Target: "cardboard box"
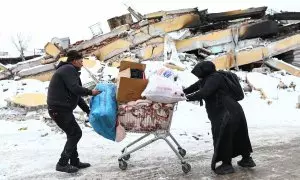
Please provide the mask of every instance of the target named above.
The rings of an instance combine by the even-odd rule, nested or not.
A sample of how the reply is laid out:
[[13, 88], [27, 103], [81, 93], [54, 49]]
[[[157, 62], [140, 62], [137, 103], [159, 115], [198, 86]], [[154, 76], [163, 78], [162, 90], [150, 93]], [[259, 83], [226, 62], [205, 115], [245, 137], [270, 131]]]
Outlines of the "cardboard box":
[[148, 80], [144, 79], [129, 78], [131, 77], [130, 69], [138, 69], [144, 71], [147, 65], [143, 64], [126, 61], [122, 61], [120, 65], [119, 75], [117, 85], [117, 93], [116, 97], [118, 102], [125, 103], [131, 101], [135, 101], [139, 99], [142, 99], [141, 94], [144, 90], [148, 84]]
[[119, 72], [117, 80], [118, 83], [121, 77], [125, 77], [130, 78], [131, 76], [131, 72], [130, 68], [128, 68], [124, 70]]

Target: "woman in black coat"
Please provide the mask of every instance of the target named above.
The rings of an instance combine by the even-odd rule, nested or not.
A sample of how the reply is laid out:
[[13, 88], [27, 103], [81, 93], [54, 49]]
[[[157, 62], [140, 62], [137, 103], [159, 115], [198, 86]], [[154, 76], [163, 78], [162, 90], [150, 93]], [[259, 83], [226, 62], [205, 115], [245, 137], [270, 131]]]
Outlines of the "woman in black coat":
[[[199, 81], [184, 90], [184, 92], [187, 96], [187, 101], [200, 101], [201, 105], [204, 99], [207, 113], [211, 123], [214, 148], [214, 153], [211, 164], [211, 168], [218, 174], [226, 174], [234, 172], [231, 161], [236, 156], [242, 155], [242, 160], [238, 161], [238, 165], [244, 167], [252, 167], [256, 166], [250, 155], [252, 153], [252, 149], [248, 133], [246, 118], [243, 110], [240, 104], [230, 96], [229, 89], [225, 82], [222, 74], [217, 72], [214, 64], [209, 61], [203, 61], [205, 62], [198, 63], [192, 71], [193, 74], [199, 78]], [[217, 162], [222, 161], [222, 165], [216, 168], [215, 167]]]

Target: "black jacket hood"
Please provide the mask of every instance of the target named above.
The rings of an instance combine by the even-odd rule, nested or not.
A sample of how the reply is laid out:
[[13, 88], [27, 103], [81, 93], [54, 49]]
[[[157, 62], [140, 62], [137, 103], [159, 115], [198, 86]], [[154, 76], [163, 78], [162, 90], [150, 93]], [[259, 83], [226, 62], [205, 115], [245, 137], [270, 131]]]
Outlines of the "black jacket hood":
[[204, 61], [199, 63], [193, 68], [194, 69], [190, 72], [199, 78], [200, 80], [200, 78], [204, 78], [215, 72], [216, 72], [216, 68], [214, 63], [210, 61]]
[[56, 70], [57, 69], [65, 65], [69, 64], [73, 66], [79, 73], [80, 69], [81, 68], [78, 68], [72, 65], [71, 63], [67, 62], [60, 61], [58, 65], [56, 66]]
[[56, 67], [56, 69], [57, 69], [64, 65], [69, 64], [71, 63], [60, 61]]

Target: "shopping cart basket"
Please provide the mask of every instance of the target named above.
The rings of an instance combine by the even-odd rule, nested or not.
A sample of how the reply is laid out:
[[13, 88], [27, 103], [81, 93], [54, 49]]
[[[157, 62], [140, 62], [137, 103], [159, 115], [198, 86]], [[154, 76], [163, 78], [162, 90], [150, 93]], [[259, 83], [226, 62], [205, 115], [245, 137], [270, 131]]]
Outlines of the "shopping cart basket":
[[[170, 127], [171, 125], [174, 108], [176, 108], [178, 104], [167, 104], [148, 102], [137, 102], [137, 103], [133, 105], [119, 105], [118, 119], [121, 124], [127, 132], [140, 133], [144, 133], [144, 135], [126, 146], [122, 151], [122, 155], [118, 158], [119, 164], [119, 168], [123, 170], [127, 170], [127, 163], [126, 161], [130, 159], [130, 155], [136, 151], [156, 141], [161, 139], [165, 141], [170, 147], [174, 152], [181, 162], [183, 172], [187, 173], [191, 170], [191, 166], [184, 159], [186, 152], [179, 144], [170, 132]], [[154, 137], [148, 141], [139, 145], [131, 150], [128, 150], [128, 148], [139, 142], [153, 133]], [[173, 146], [171, 142], [166, 138], [170, 137], [176, 145], [177, 149]]]

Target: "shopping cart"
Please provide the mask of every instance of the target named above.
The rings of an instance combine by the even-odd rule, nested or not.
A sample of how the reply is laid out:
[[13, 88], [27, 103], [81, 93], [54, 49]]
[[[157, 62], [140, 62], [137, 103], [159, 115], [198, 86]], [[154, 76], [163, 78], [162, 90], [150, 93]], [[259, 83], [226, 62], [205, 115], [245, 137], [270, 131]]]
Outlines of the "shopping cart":
[[[131, 154], [148, 145], [156, 141], [161, 139], [165, 141], [170, 147], [174, 152], [181, 162], [183, 172], [187, 173], [191, 170], [191, 166], [184, 159], [186, 152], [179, 144], [174, 137], [170, 132], [170, 128], [174, 109], [177, 107], [177, 104], [165, 104], [159, 103], [147, 102], [147, 100], [138, 101], [133, 105], [119, 105], [118, 119], [122, 126], [125, 128], [126, 132], [139, 133], [144, 133], [144, 135], [126, 146], [122, 151], [122, 155], [118, 159], [120, 169], [125, 170], [127, 169], [127, 163], [126, 161], [130, 159], [130, 154]], [[155, 137], [147, 141], [130, 150], [128, 148], [134, 145], [147, 137], [153, 134]], [[177, 149], [173, 146], [171, 142], [167, 139], [169, 136], [176, 145]]]

